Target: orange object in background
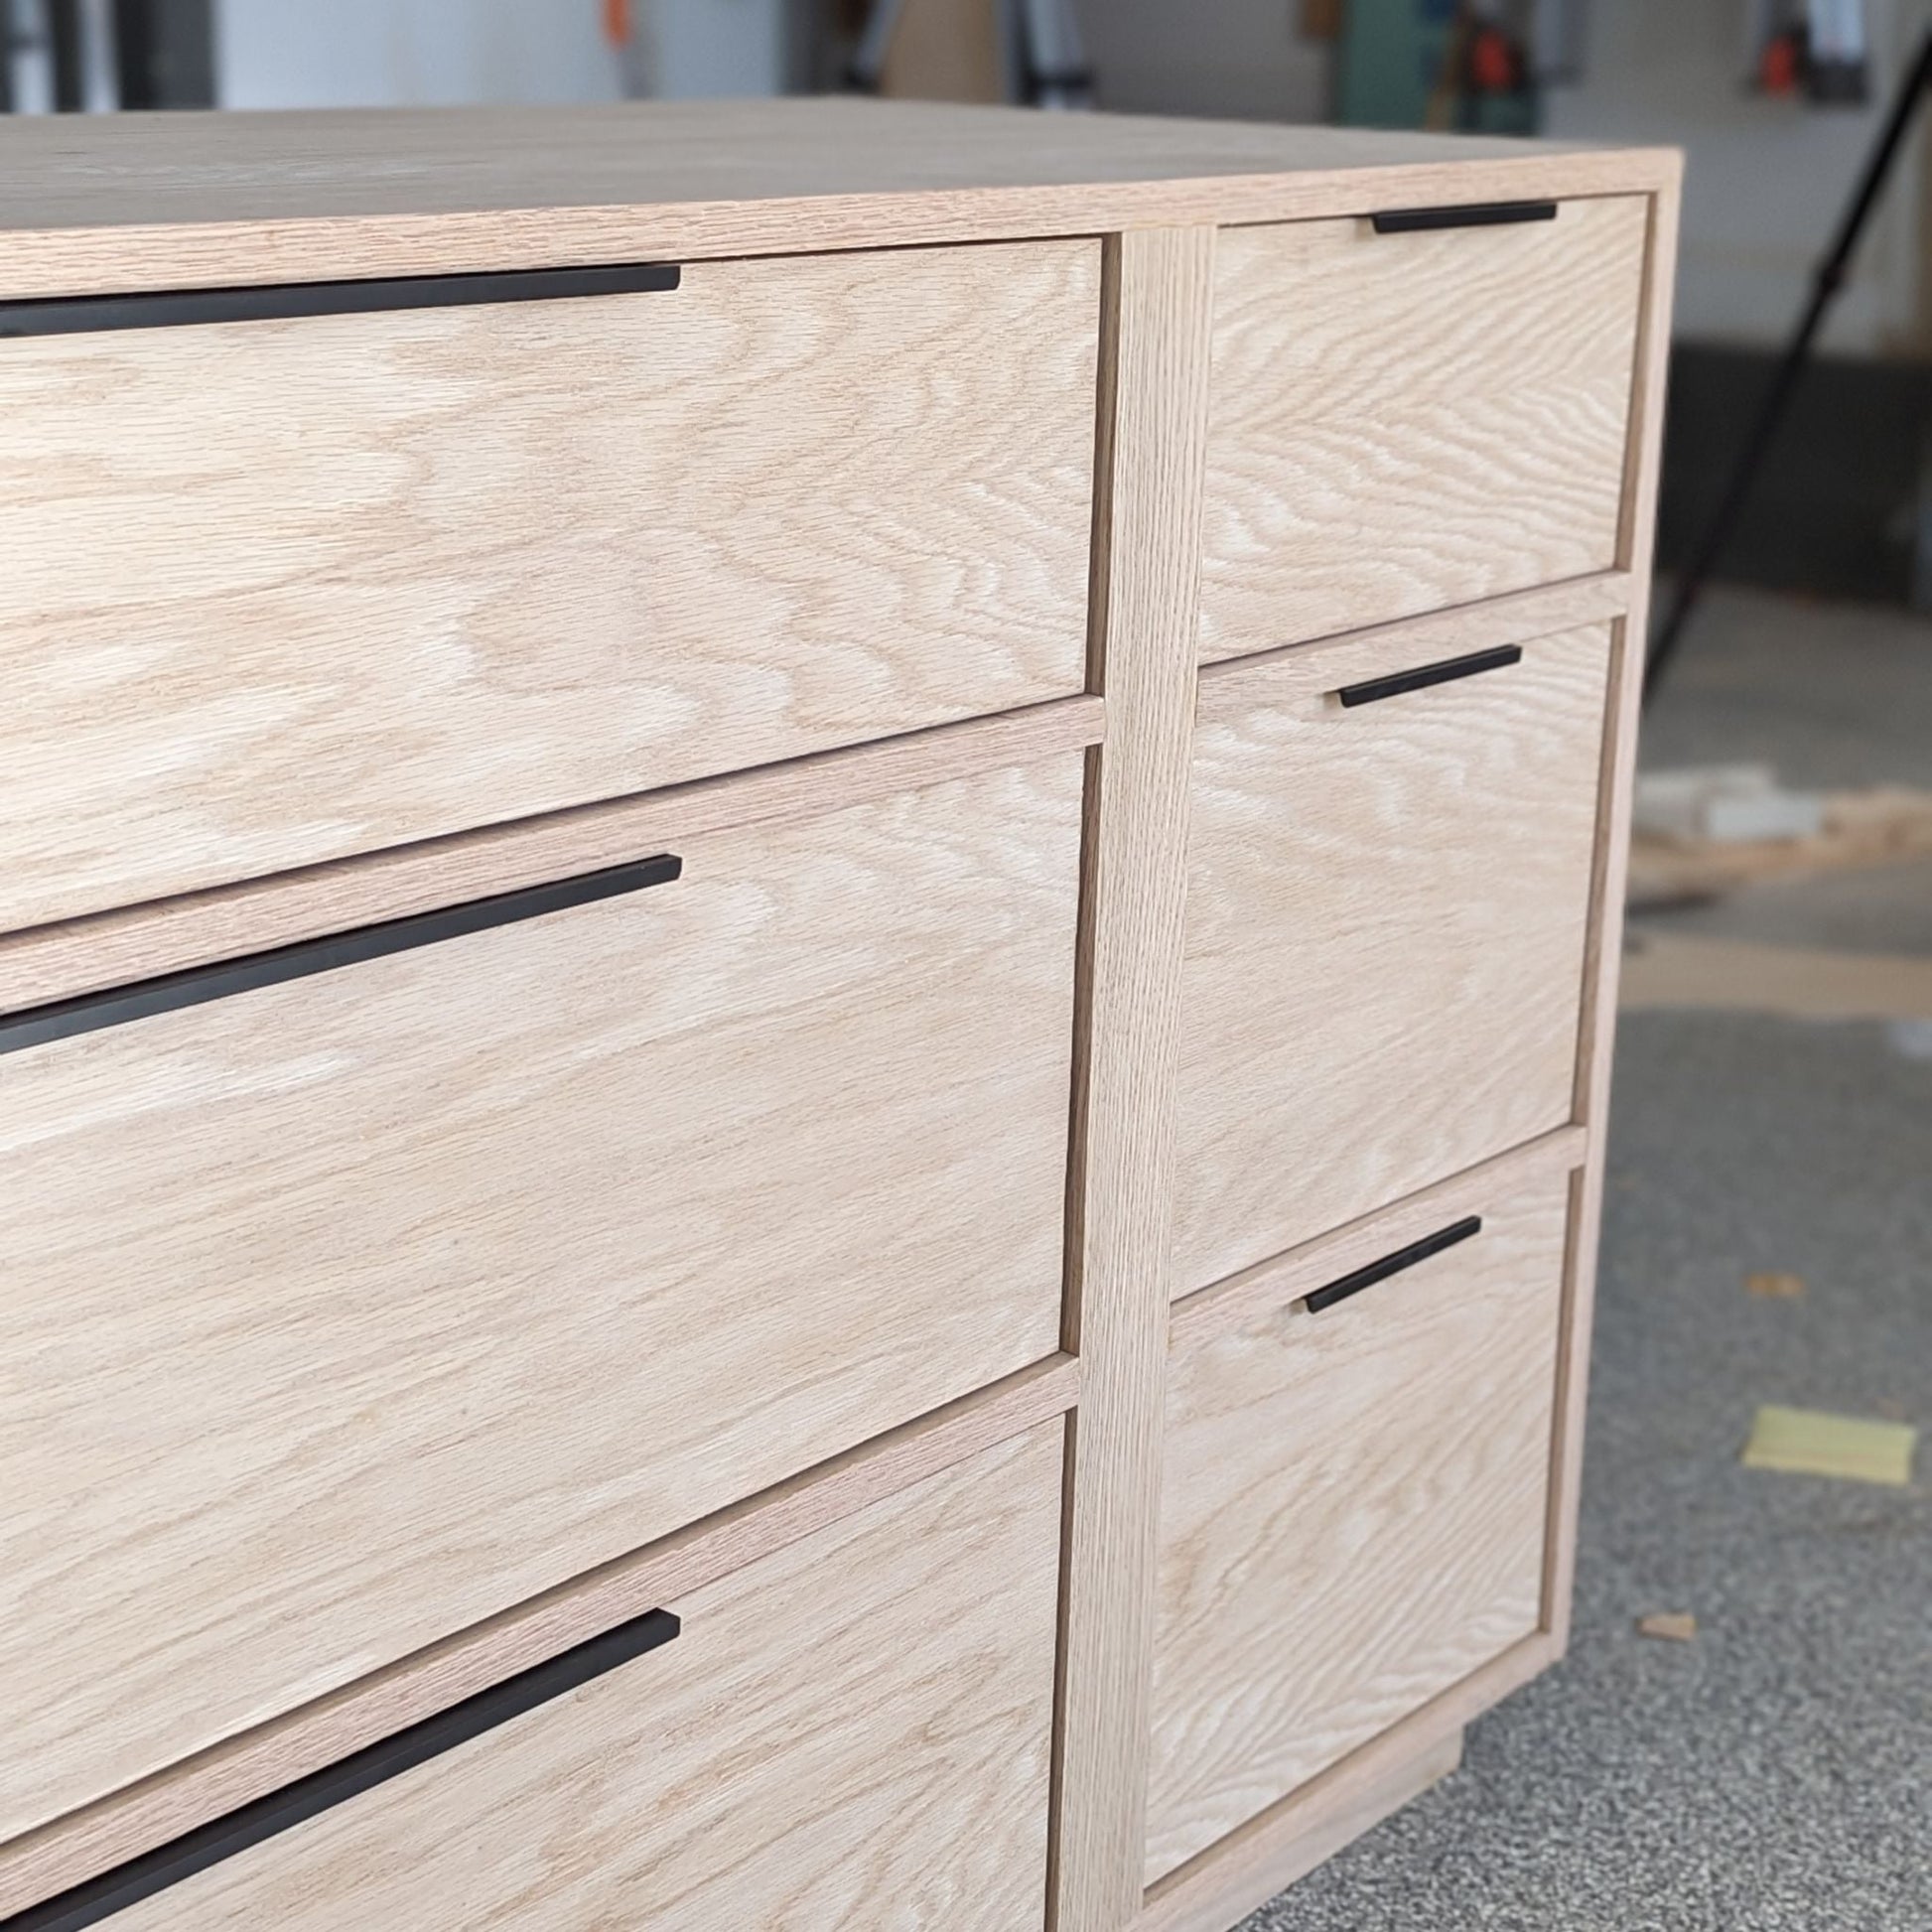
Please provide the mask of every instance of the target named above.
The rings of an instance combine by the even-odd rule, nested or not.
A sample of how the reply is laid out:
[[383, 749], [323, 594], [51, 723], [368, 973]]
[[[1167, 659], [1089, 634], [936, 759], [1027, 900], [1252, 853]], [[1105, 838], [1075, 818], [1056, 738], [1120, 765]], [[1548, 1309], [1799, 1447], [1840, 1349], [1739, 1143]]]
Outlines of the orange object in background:
[[1517, 90], [1523, 82], [1523, 65], [1517, 47], [1506, 34], [1494, 27], [1480, 27], [1472, 33], [1467, 54], [1467, 83], [1472, 91], [1486, 93], [1509, 93]]
[[1764, 93], [1783, 96], [1795, 95], [1800, 89], [1804, 66], [1801, 34], [1794, 31], [1777, 34], [1765, 46], [1759, 58], [1758, 84]]
[[631, 13], [629, 0], [602, 0], [604, 29], [607, 38], [615, 47], [627, 45], [631, 37]]

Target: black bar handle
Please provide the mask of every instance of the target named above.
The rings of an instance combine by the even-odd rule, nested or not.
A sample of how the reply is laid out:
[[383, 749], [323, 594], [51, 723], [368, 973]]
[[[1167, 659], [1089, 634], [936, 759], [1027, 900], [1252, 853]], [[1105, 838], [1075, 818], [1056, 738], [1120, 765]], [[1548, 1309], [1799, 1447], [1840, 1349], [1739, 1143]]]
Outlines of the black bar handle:
[[1334, 1306], [1480, 1233], [1483, 1224], [1481, 1218], [1471, 1214], [1400, 1250], [1311, 1293], [1304, 1300], [1311, 1314]]
[[681, 1631], [680, 1618], [660, 1607], [635, 1617], [271, 1793], [242, 1806], [96, 1876], [0, 1921], [0, 1932], [76, 1932], [326, 1812], [599, 1678], [675, 1639]]
[[1503, 203], [1437, 207], [1378, 211], [1369, 216], [1375, 233], [1380, 235], [1463, 227], [1505, 225], [1556, 220], [1560, 207], [1555, 201], [1524, 201]]
[[681, 284], [678, 264], [648, 263], [568, 268], [158, 291], [86, 297], [42, 298], [0, 302], [0, 339], [321, 317], [377, 312], [673, 291]]
[[1522, 646], [1509, 644], [1339, 688], [1335, 694], [1343, 708], [1354, 708], [1520, 663], [1523, 656]]
[[673, 882], [682, 875], [681, 857], [664, 854], [441, 908], [382, 921], [233, 959], [188, 969], [0, 1016], [0, 1055], [395, 954]]

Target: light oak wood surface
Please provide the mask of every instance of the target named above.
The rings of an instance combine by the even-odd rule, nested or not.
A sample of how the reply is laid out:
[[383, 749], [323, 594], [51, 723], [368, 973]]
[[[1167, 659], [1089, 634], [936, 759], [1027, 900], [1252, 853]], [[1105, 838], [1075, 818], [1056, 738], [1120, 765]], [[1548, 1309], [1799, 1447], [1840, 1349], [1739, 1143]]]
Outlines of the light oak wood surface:
[[1246, 228], [1224, 235], [1217, 261], [1213, 379], [1203, 530], [1202, 654], [1211, 661], [1609, 568], [1615, 563], [1648, 199], [1631, 196], [1565, 203], [1556, 221], [1380, 235], [1360, 219]]
[[1647, 640], [1679, 219], [1679, 198], [1666, 193], [1652, 200], [1646, 259], [1642, 338], [1619, 538], [1619, 559], [1629, 571], [1635, 592], [1627, 618], [1616, 629], [1603, 763], [1602, 794], [1592, 872], [1592, 917], [1584, 975], [1584, 1015], [1576, 1075], [1575, 1114], [1591, 1129], [1591, 1157], [1577, 1184], [1553, 1471], [1544, 1618], [1560, 1654], [1568, 1643], [1574, 1584], [1589, 1353], [1601, 1223], [1611, 1065], [1614, 1047], [1644, 656]]
[[1377, 1766], [1373, 1775], [1352, 1777], [1308, 1820], [1269, 1813], [1257, 1826], [1238, 1831], [1157, 1890], [1131, 1932], [1223, 1932], [1311, 1872], [1353, 1841], [1459, 1768], [1463, 1734], [1458, 1728], [1426, 1748], [1406, 1752], [1393, 1764]]
[[1338, 1839], [1351, 1838], [1454, 1767], [1465, 1725], [1554, 1663], [1559, 1653], [1546, 1632], [1521, 1639], [1468, 1675], [1150, 1888], [1145, 1911], [1132, 1932], [1222, 1932], [1339, 1849]]
[[684, 1621], [669, 1645], [317, 1820], [117, 1916], [115, 1932], [557, 1932], [561, 1926], [648, 1926], [652, 1932], [1038, 1932], [1044, 1883], [1062, 1430], [1054, 1422], [667, 1605]]
[[0, 723], [0, 927], [21, 927], [1075, 693], [1083, 684], [1100, 247], [1090, 240], [694, 266], [672, 292], [0, 341], [0, 509], [11, 561], [0, 581], [0, 654], [10, 698]]
[[403, 1729], [610, 1628], [707, 1585], [1069, 1410], [1078, 1398], [1079, 1363], [1057, 1354], [538, 1596], [51, 1824], [0, 1846], [0, 1914], [40, 1901]]
[[10, 1714], [0, 1818], [19, 1832], [310, 1699], [1042, 1356], [1057, 1344], [1083, 759], [1066, 756], [821, 817], [679, 841], [686, 873], [675, 885], [7, 1056], [0, 1150], [0, 1706]]
[[1334, 698], [1338, 688], [1438, 660], [1433, 642], [1357, 639], [1215, 668], [1203, 675], [1193, 771], [1173, 1289], [1182, 1295], [1293, 1247], [1564, 1123], [1571, 1118], [1610, 645], [1605, 625], [1523, 639], [1521, 663], [1348, 710]]
[[1154, 1883], [1538, 1628], [1568, 1199], [1561, 1175], [1489, 1202], [1479, 1234], [1315, 1315], [1295, 1305], [1174, 1355], [1170, 1370], [1146, 1878]]
[[1065, 1343], [1082, 1361], [1082, 1401], [1071, 1426], [1056, 1771], [1056, 1825], [1049, 1916], [1052, 1932], [1117, 1932], [1138, 1908], [1153, 1622], [1155, 1528], [1166, 1354], [1164, 1260], [1170, 1244], [1190, 738], [1195, 693], [1194, 636], [1198, 500], [1214, 233], [1195, 229], [1124, 234], [1109, 253], [1111, 320], [1101, 417], [1100, 574], [1096, 577], [1093, 680], [1108, 696], [1108, 731], [1097, 754], [1086, 840]]
[[1019, 710], [514, 822], [6, 934], [0, 934], [0, 1014], [599, 869], [701, 833], [805, 818], [1097, 743], [1103, 731], [1104, 699], [1085, 693]]
[[832, 99], [363, 112], [118, 114], [87, 126], [85, 140], [57, 118], [18, 116], [0, 128], [0, 297], [526, 267], [566, 263], [804, 252], [1220, 222], [1279, 221], [1443, 202], [1656, 191], [1676, 184], [1682, 163], [1675, 150], [1589, 150], [1508, 139]]
[[1559, 1182], [1581, 1171], [1587, 1160], [1589, 1137], [1583, 1127], [1573, 1124], [1559, 1128], [1335, 1230], [1237, 1273], [1173, 1304], [1169, 1332], [1172, 1348], [1190, 1349], [1245, 1326], [1470, 1214], [1480, 1214], [1489, 1201], [1539, 1183]]

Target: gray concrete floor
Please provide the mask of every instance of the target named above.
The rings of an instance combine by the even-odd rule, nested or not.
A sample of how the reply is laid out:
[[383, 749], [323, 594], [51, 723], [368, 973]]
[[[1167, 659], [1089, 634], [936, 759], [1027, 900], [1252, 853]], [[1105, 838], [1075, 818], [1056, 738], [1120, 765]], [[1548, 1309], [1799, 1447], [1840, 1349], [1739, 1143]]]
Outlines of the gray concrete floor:
[[[1900, 1053], [1883, 1026], [1668, 1011], [1627, 1016], [1617, 1055], [1574, 1640], [1567, 1662], [1470, 1728], [1463, 1769], [1251, 1919], [1247, 1932], [1925, 1932], [1932, 1927], [1932, 1448], [1921, 1446], [1916, 1486], [1900, 1491], [1742, 1469], [1736, 1455], [1761, 1401], [1911, 1420], [1932, 1434], [1932, 1062]], [[1727, 592], [1713, 599], [1645, 735], [1646, 764], [1767, 758], [1797, 784], [1932, 783], [1932, 623]], [[1787, 943], [1932, 954], [1932, 867], [1777, 887], [1679, 918], [1686, 929]], [[1634, 1619], [1652, 1610], [1692, 1610], [1702, 1629], [1688, 1646], [1639, 1638]], [[1796, 1272], [1810, 1285], [1802, 1301], [1758, 1301], [1742, 1285], [1757, 1270]]]

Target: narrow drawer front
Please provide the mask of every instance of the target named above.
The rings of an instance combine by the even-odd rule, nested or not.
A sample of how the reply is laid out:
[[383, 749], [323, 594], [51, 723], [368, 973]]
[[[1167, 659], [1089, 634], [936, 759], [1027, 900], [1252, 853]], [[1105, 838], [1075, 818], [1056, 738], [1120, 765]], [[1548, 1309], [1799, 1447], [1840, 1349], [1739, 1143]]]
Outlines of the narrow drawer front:
[[1099, 296], [1099, 244], [1072, 241], [687, 265], [676, 288], [9, 338], [0, 312], [0, 508], [9, 564], [0, 577], [0, 927], [21, 926], [1060, 696], [1082, 687]]
[[1556, 1176], [1483, 1208], [1478, 1228], [1311, 1314], [1302, 1303], [1175, 1353], [1171, 1363], [1163, 1495], [1147, 1879], [1151, 1884], [1534, 1630], [1539, 1620], [1568, 1187]]
[[1381, 232], [1366, 218], [1233, 229], [1219, 239], [1203, 535], [1202, 653], [1209, 661], [1333, 633], [1610, 567], [1615, 561], [1645, 244], [1647, 201], [1640, 197], [1563, 203], [1552, 219]]
[[1446, 659], [1422, 646], [1329, 645], [1212, 672], [1203, 680], [1194, 765], [1179, 1089], [1179, 1145], [1173, 1292], [1184, 1294], [1356, 1218], [1569, 1120], [1572, 1110], [1611, 636], [1601, 625]]
[[0, 1830], [14, 1833], [128, 1782], [1053, 1352], [1058, 1336], [1081, 778], [1077, 754], [798, 822], [694, 837], [674, 881], [0, 1055]]
[[670, 1605], [682, 1626], [673, 1642], [106, 1918], [112, 1932], [586, 1932], [624, 1925], [659, 1932], [1038, 1932], [1043, 1920], [1062, 1429], [1055, 1422]]

